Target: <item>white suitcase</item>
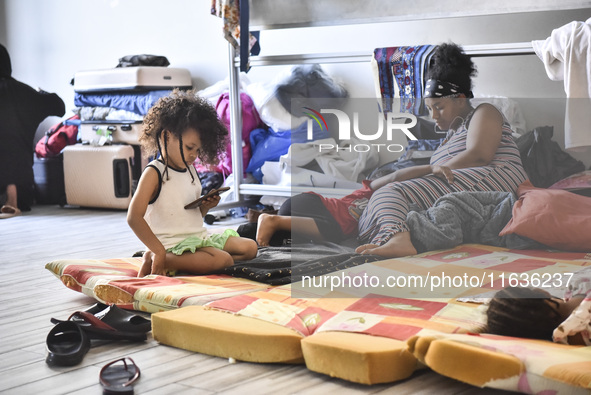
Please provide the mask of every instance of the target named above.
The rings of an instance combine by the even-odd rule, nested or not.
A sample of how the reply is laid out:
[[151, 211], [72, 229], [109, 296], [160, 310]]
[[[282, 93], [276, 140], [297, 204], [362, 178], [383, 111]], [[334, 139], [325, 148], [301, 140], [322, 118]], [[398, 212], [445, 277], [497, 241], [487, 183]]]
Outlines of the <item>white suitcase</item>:
[[82, 121], [80, 125], [78, 137], [83, 143], [87, 143], [91, 145], [102, 145], [114, 143], [118, 143], [131, 144], [135, 145], [139, 144], [139, 139], [142, 127], [142, 121], [136, 121], [125, 122], [119, 121]]
[[97, 147], [87, 145], [78, 144], [68, 146], [63, 150], [64, 166], [64, 180], [67, 204], [88, 207], [127, 209], [132, 197], [135, 155], [134, 147], [127, 145], [117, 145]]
[[74, 91], [82, 93], [85, 92], [96, 92], [119, 91], [140, 90], [144, 91], [151, 90], [157, 90], [177, 88], [186, 89], [192, 88], [192, 80], [189, 70], [184, 68], [177, 68], [153, 66], [138, 66], [136, 67], [126, 67], [107, 69], [81, 71], [74, 74]]

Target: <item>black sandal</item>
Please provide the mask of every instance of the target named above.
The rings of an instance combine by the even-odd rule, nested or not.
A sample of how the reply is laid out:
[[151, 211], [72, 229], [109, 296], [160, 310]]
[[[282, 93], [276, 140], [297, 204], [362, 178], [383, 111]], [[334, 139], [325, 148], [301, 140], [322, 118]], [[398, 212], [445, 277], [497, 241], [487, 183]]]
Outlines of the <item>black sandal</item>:
[[67, 321], [59, 321], [52, 317], [51, 322], [56, 323], [71, 322], [79, 326], [86, 334], [91, 339], [116, 340], [145, 341], [147, 337], [145, 332], [123, 332], [100, 320], [95, 316], [84, 311], [77, 311], [69, 317]]
[[[151, 321], [133, 312], [122, 309], [114, 305], [108, 305], [101, 303], [97, 303], [90, 308], [84, 311], [77, 311], [70, 316], [67, 321], [72, 321], [80, 325], [82, 329], [86, 331], [90, 338], [95, 339], [106, 339], [140, 341], [147, 340], [146, 333], [151, 330]], [[55, 324], [66, 321], [58, 320], [52, 317], [51, 322]]]
[[76, 324], [69, 321], [56, 324], [49, 333], [46, 340], [47, 352], [46, 363], [51, 366], [73, 366], [79, 364], [91, 347], [91, 343], [89, 338], [83, 330]]

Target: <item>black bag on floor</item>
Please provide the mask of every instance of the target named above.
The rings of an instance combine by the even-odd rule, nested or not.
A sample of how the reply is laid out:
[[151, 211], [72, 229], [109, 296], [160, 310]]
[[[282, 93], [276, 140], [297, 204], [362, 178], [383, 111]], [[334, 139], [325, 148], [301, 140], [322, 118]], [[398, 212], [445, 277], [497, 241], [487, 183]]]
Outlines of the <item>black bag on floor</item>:
[[35, 200], [37, 204], [58, 204], [62, 206], [66, 204], [65, 188], [64, 183], [63, 160], [63, 154], [53, 157], [42, 158], [34, 157], [33, 172], [34, 172]]
[[569, 154], [561, 149], [557, 142], [552, 140], [553, 132], [553, 126], [545, 126], [536, 128], [520, 137], [516, 141], [521, 157], [524, 168], [530, 180], [535, 187], [546, 188], [558, 181], [571, 175], [585, 170], [584, 164], [574, 158]]

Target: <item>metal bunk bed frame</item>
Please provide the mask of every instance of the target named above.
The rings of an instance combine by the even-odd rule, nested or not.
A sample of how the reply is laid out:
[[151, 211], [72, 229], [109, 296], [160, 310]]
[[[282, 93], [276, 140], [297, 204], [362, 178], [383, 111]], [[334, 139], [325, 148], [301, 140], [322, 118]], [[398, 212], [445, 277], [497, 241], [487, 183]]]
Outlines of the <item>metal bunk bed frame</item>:
[[[240, 60], [236, 56], [234, 48], [229, 44], [229, 80], [231, 121], [230, 126], [232, 161], [234, 180], [234, 200], [225, 205], [239, 205], [243, 200], [243, 195], [268, 195], [289, 197], [294, 194], [309, 191], [310, 186], [293, 186], [289, 187], [261, 184], [244, 184], [241, 139], [242, 120], [241, 115], [241, 107], [239, 91], [239, 72]], [[339, 63], [368, 62], [372, 59], [370, 53], [328, 53], [272, 56], [256, 56], [250, 57], [250, 66], [285, 65], [312, 63]], [[531, 42], [523, 42], [519, 43], [464, 46], [466, 53], [474, 57], [491, 56], [506, 56], [535, 54]], [[316, 192], [328, 197], [341, 197], [350, 193], [351, 189], [327, 188], [314, 188]]]
[[[231, 119], [230, 131], [232, 151], [232, 159], [234, 179], [233, 201], [224, 204], [228, 207], [242, 205], [244, 195], [267, 195], [288, 197], [301, 192], [310, 191], [310, 186], [294, 186], [290, 187], [260, 184], [244, 184], [241, 139], [242, 120], [239, 88], [240, 84], [239, 73], [240, 61], [233, 47], [228, 44], [230, 105]], [[274, 65], [290, 65], [310, 63], [338, 63], [369, 62], [371, 58], [371, 52], [349, 52], [347, 53], [318, 53], [265, 56], [251, 56], [249, 60], [251, 67]], [[465, 52], [474, 57], [528, 55], [535, 54], [531, 42], [518, 42], [514, 43], [505, 43], [464, 46]], [[586, 0], [565, 0], [561, 7], [538, 3], [531, 6], [529, 11], [547, 11], [580, 8], [591, 3]], [[261, 28], [273, 29], [290, 27], [303, 27], [326, 26], [330, 25], [367, 23], [368, 19], [333, 23], [323, 21], [315, 21], [308, 23], [299, 23], [295, 26], [287, 24], [272, 25], [266, 24]], [[347, 189], [327, 188], [314, 188], [315, 192], [322, 194], [327, 197], [342, 197], [352, 191]], [[379, 22], [386, 22], [423, 19], [414, 14], [410, 15], [396, 15], [389, 18], [380, 18]], [[457, 11], [447, 17], [473, 16], [477, 15], [472, 12]], [[497, 9], [496, 14], [504, 14], [523, 11], [502, 7]], [[430, 16], [429, 18], [440, 18], [444, 16]], [[251, 4], [256, 5], [255, 0], [251, 0]], [[258, 0], [263, 3], [268, 0]], [[251, 11], [251, 16], [257, 14]]]

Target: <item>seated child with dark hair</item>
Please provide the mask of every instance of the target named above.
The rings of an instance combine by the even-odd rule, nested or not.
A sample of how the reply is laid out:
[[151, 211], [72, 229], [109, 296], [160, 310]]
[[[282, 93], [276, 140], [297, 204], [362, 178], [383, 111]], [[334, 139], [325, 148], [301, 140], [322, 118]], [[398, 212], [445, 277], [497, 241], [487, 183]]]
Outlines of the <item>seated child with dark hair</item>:
[[489, 333], [500, 335], [535, 339], [550, 340], [559, 343], [575, 345], [591, 345], [591, 279], [581, 279], [570, 286], [565, 295], [564, 299], [553, 297], [548, 291], [538, 288], [509, 287], [497, 292], [489, 303], [487, 311], [487, 324]]

